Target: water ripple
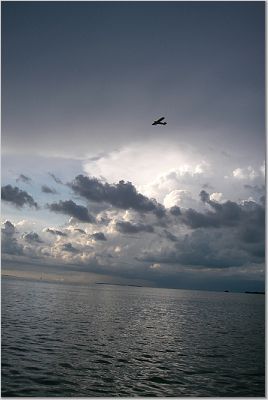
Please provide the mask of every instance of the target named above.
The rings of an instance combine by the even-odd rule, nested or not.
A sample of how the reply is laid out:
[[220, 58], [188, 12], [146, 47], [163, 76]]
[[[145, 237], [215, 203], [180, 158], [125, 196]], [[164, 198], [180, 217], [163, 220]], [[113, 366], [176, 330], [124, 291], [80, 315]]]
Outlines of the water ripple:
[[204, 396], [209, 397], [264, 397], [264, 298], [256, 296], [200, 292], [142, 288], [104, 287], [85, 287], [3, 279], [2, 288], [2, 396], [37, 397], [156, 397]]

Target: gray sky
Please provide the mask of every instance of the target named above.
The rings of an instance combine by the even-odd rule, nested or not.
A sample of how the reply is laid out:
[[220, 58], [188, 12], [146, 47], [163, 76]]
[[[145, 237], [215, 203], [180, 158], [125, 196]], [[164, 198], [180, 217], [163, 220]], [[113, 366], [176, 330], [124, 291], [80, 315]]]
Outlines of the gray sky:
[[[145, 279], [158, 285], [195, 287], [212, 288], [226, 284], [242, 289], [241, 281], [262, 282], [264, 258], [260, 251], [264, 244], [263, 231], [245, 236], [243, 232], [253, 223], [259, 226], [264, 191], [265, 119], [264, 51], [265, 45], [265, 2], [2, 2], [2, 146], [3, 168], [2, 177], [3, 221], [8, 220], [15, 228], [11, 236], [4, 231], [8, 259], [34, 262], [41, 265], [44, 257], [51, 263], [84, 270], [137, 279]], [[241, 214], [234, 225], [226, 223], [228, 200], [239, 206]], [[79, 174], [90, 180], [85, 182], [89, 192], [84, 193], [74, 183]], [[193, 224], [189, 208], [203, 215], [203, 225]], [[151, 126], [152, 120], [163, 115], [167, 120], [167, 126]], [[176, 221], [168, 210], [175, 205], [183, 211]], [[47, 228], [66, 231], [68, 236], [53, 235]], [[201, 189], [210, 194], [209, 203], [200, 199]], [[107, 240], [94, 240], [93, 234], [102, 232]], [[204, 222], [213, 212], [218, 223]], [[162, 206], [167, 215], [161, 219], [156, 214]], [[41, 241], [32, 240], [36, 236], [22, 236], [26, 233], [36, 232]], [[96, 201], [92, 192], [100, 190], [103, 196]], [[120, 187], [118, 182], [123, 179], [133, 184]], [[215, 208], [215, 202], [222, 205], [222, 212]], [[73, 228], [85, 230], [87, 235], [81, 234]], [[87, 222], [76, 218], [87, 215]], [[158, 204], [153, 209], [151, 197]], [[248, 211], [249, 202], [255, 211]], [[106, 254], [106, 260], [101, 259], [100, 254]]]

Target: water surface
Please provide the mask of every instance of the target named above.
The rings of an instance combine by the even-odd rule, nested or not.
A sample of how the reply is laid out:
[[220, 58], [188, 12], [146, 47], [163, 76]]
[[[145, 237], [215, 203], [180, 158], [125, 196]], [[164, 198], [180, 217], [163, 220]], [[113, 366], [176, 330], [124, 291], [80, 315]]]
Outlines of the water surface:
[[2, 282], [2, 396], [54, 396], [83, 397], [180, 396], [265, 396], [264, 377], [265, 354], [264, 349], [265, 301], [262, 295], [226, 293], [98, 285], [83, 286], [21, 280], [5, 277]]

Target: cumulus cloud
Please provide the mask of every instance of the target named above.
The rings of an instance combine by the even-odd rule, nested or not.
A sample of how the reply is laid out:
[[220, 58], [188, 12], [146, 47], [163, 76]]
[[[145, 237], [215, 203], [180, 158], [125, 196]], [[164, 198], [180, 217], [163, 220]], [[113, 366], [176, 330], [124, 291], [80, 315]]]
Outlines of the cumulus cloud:
[[52, 228], [48, 228], [44, 231], [47, 232], [53, 235], [63, 236], [66, 237], [67, 235], [66, 233], [59, 230], [51, 229]]
[[23, 255], [23, 248], [18, 242], [16, 236], [15, 238], [16, 231], [15, 226], [8, 220], [4, 222], [3, 227], [4, 228], [1, 228], [2, 237], [1, 246], [1, 250], [3, 254], [16, 255]]
[[215, 213], [211, 212], [207, 212], [206, 214], [202, 213], [190, 208], [185, 211], [182, 216], [182, 222], [188, 226], [194, 229], [201, 227], [219, 227], [220, 223], [219, 219]]
[[70, 243], [64, 243], [61, 247], [62, 251], [64, 251], [72, 253], [78, 253], [79, 251], [78, 249], [74, 248], [72, 244]]
[[78, 228], [75, 228], [74, 231], [76, 231], [84, 235], [85, 234], [87, 233], [82, 229]]
[[172, 206], [169, 210], [170, 214], [175, 215], [173, 216], [177, 216], [181, 215], [181, 212], [180, 207], [176, 206]]
[[208, 211], [205, 213], [201, 213], [193, 209], [189, 209], [185, 211], [182, 219], [184, 223], [192, 228], [207, 227], [233, 226], [237, 224], [240, 219], [242, 214], [242, 210], [240, 206], [236, 203], [231, 201], [227, 201], [221, 204], [215, 201], [211, 200], [209, 195], [206, 191], [202, 190], [200, 193], [200, 197], [203, 202], [209, 204], [215, 211]]
[[234, 170], [233, 171], [233, 177], [237, 179], [243, 180], [247, 179], [248, 180], [252, 180], [256, 178], [260, 174], [251, 166], [247, 166], [249, 167], [241, 168], [237, 168]]
[[28, 177], [23, 174], [20, 174], [18, 178], [17, 177], [16, 182], [30, 183], [32, 180], [32, 179]]
[[106, 241], [107, 239], [103, 232], [96, 232], [92, 234], [91, 237], [93, 240], [98, 241]]
[[179, 241], [178, 240], [178, 238], [170, 232], [168, 230], [164, 229], [163, 232], [164, 232], [164, 236], [169, 240], [173, 242]]
[[1, 228], [1, 232], [5, 234], [5, 235], [9, 235], [11, 236], [16, 232], [15, 227], [10, 221], [6, 220], [3, 224], [3, 228]]
[[82, 222], [93, 223], [95, 222], [95, 218], [90, 214], [89, 215], [88, 209], [84, 206], [78, 205], [71, 200], [65, 201], [60, 200], [59, 203], [55, 203], [49, 204], [46, 206], [50, 209], [49, 210], [54, 212], [68, 215], [73, 217]]
[[41, 189], [43, 193], [57, 194], [55, 193], [57, 193], [55, 189], [50, 187], [46, 185], [42, 185], [42, 188]]
[[5, 185], [7, 186], [2, 186], [1, 191], [1, 197], [3, 201], [9, 202], [19, 208], [25, 206], [23, 205], [27, 205], [31, 207], [35, 207], [37, 210], [38, 206], [36, 202], [35, 202], [31, 195], [30, 195], [25, 191], [21, 190], [17, 187], [14, 187], [10, 185]]
[[164, 205], [166, 208], [170, 208], [174, 206], [178, 206], [182, 208], [196, 207], [198, 206], [197, 202], [193, 197], [191, 192], [187, 190], [184, 190], [176, 189], [167, 194], [164, 199]]
[[150, 250], [144, 251], [141, 260], [150, 262], [161, 263], [177, 263], [183, 265], [202, 266], [210, 268], [219, 268], [243, 266], [252, 263], [258, 264], [264, 262], [265, 252], [265, 210], [262, 205], [252, 201], [244, 201], [239, 204], [229, 201], [227, 201], [221, 204], [212, 200], [207, 192], [203, 191], [200, 194], [200, 199], [213, 209], [202, 213], [192, 209], [186, 209], [178, 219], [193, 230], [182, 238], [177, 237], [165, 229], [163, 233], [170, 243], [174, 242], [174, 246], [158, 247]]
[[43, 243], [43, 242], [40, 238], [38, 234], [34, 232], [30, 232], [28, 233], [24, 233], [22, 236], [23, 239], [29, 243]]
[[150, 225], [148, 225], [140, 223], [136, 223], [134, 224], [128, 221], [120, 221], [116, 222], [116, 229], [118, 232], [125, 233], [131, 233], [146, 232], [150, 233], [154, 232], [154, 228]]
[[226, 228], [221, 230], [210, 229], [212, 230], [200, 229], [195, 230], [190, 234], [188, 234], [178, 240], [171, 246], [162, 247], [157, 249], [143, 251], [138, 260], [152, 263], [167, 264], [174, 264], [196, 268], [223, 269], [233, 267], [242, 267], [250, 262], [255, 263], [261, 263], [265, 260], [259, 254], [249, 253], [247, 248], [237, 239], [235, 233]]
[[223, 194], [219, 192], [215, 192], [210, 195], [210, 199], [213, 201], [220, 202], [223, 200]]
[[153, 212], [160, 218], [165, 215], [165, 211], [164, 207], [153, 199], [150, 199], [138, 192], [131, 182], [125, 182], [122, 180], [117, 184], [110, 184], [102, 182], [96, 178], [90, 178], [79, 174], [69, 185], [75, 193], [93, 202], [105, 202], [117, 208], [126, 210], [131, 209], [140, 212]]

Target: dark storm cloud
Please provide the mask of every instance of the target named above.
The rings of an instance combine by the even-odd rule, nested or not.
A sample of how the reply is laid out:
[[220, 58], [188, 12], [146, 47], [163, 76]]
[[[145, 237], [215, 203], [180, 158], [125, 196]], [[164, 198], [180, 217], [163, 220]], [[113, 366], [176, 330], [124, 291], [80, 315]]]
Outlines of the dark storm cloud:
[[92, 233], [91, 238], [92, 238], [96, 241], [106, 241], [107, 239], [105, 235], [101, 232], [97, 232], [93, 234]]
[[208, 231], [204, 229], [198, 229], [177, 242], [171, 248], [167, 247], [155, 252], [149, 251], [143, 252], [142, 256], [136, 259], [140, 261], [145, 261], [154, 263], [173, 264], [185, 265], [200, 268], [199, 267], [216, 269], [220, 268], [237, 267], [244, 265], [249, 259], [248, 254], [237, 247], [236, 243], [232, 241], [221, 232], [216, 233], [212, 230]]
[[203, 202], [209, 204], [215, 211], [218, 215], [222, 222], [228, 225], [230, 224], [232, 225], [231, 221], [235, 222], [239, 220], [241, 216], [241, 207], [236, 203], [231, 201], [227, 201], [224, 203], [219, 203], [216, 201], [210, 200], [210, 194], [203, 190], [200, 193], [200, 197]]
[[209, 202], [210, 197], [208, 193], [204, 190], [203, 189], [200, 193], [200, 197], [203, 202]]
[[227, 201], [224, 203], [220, 203], [210, 200], [208, 192], [202, 191], [200, 194], [201, 200], [210, 205], [213, 209], [213, 211], [208, 211], [205, 213], [201, 213], [191, 209], [186, 210], [182, 217], [182, 222], [194, 229], [201, 228], [233, 228], [230, 232], [235, 233], [234, 240], [239, 242], [239, 246], [244, 248], [248, 253], [255, 254], [264, 254], [261, 249], [265, 249], [265, 210], [264, 205], [256, 203], [252, 201], [244, 201], [241, 205], [231, 201]]
[[144, 232], [153, 233], [154, 231], [153, 227], [150, 225], [142, 224], [140, 223], [134, 224], [127, 221], [118, 221], [116, 224], [116, 229], [118, 232], [125, 233], [133, 233]]
[[34, 232], [28, 232], [30, 233], [25, 233], [22, 235], [23, 239], [27, 241], [29, 243], [43, 243], [43, 242], [40, 238], [38, 234]]
[[70, 243], [66, 243], [64, 244], [63, 244], [61, 248], [62, 248], [63, 251], [66, 251], [72, 253], [78, 253], [79, 251], [78, 249], [74, 248], [72, 244]]
[[169, 211], [172, 215], [177, 216], [181, 215], [181, 212], [180, 207], [176, 206], [172, 206], [169, 210]]
[[96, 178], [90, 178], [79, 174], [69, 185], [75, 193], [91, 201], [98, 202], [106, 202], [119, 209], [132, 209], [139, 212], [152, 212], [161, 219], [165, 214], [165, 209], [161, 204], [157, 203], [154, 199], [150, 199], [138, 192], [131, 182], [125, 182], [122, 180], [117, 184], [113, 184], [103, 183]]
[[15, 226], [9, 221], [5, 221], [4, 226], [1, 230], [2, 235], [1, 246], [1, 250], [3, 254], [16, 255], [23, 255], [23, 249], [22, 247], [14, 236], [16, 233]]
[[54, 188], [50, 188], [50, 187], [46, 185], [42, 185], [42, 188], [41, 189], [43, 193], [57, 194], [55, 193], [57, 193], [55, 189]]
[[207, 211], [206, 213], [202, 213], [190, 208], [185, 211], [182, 217], [182, 221], [187, 225], [194, 229], [201, 227], [213, 227], [230, 226], [234, 226], [238, 224], [242, 217], [242, 210], [241, 206], [234, 202], [230, 201], [221, 204], [217, 202], [210, 200], [210, 196], [206, 191], [202, 190], [200, 193], [200, 197], [203, 202], [209, 204], [215, 211]]
[[47, 232], [54, 235], [62, 236], [66, 237], [67, 235], [67, 234], [61, 231], [48, 228], [47, 227], [46, 232]]
[[20, 182], [20, 181], [24, 183], [29, 183], [33, 180], [32, 179], [28, 177], [23, 174], [20, 174], [18, 178], [17, 177], [16, 182]]
[[15, 227], [11, 222], [7, 220], [7, 221], [4, 222], [4, 226], [5, 227], [1, 228], [1, 232], [6, 235], [10, 235], [11, 236], [16, 232]]
[[63, 184], [63, 183], [60, 178], [56, 177], [54, 174], [49, 172], [48, 174], [50, 175], [55, 182], [59, 184]]
[[95, 222], [95, 218], [90, 214], [89, 213], [87, 208], [83, 206], [79, 205], [78, 205], [71, 200], [67, 200], [69, 201], [59, 201], [59, 203], [55, 203], [49, 204], [47, 206], [50, 210], [51, 211], [68, 215], [73, 217], [82, 222], [94, 223]]
[[220, 226], [219, 219], [218, 219], [216, 214], [211, 212], [207, 212], [206, 214], [201, 213], [191, 208], [186, 210], [183, 214], [182, 218], [182, 222], [188, 226], [194, 229], [201, 227], [218, 227]]
[[164, 236], [169, 240], [173, 242], [179, 241], [178, 240], [178, 238], [170, 232], [168, 230], [164, 229]]
[[261, 205], [252, 201], [245, 201], [240, 204], [229, 201], [221, 204], [210, 200], [209, 195], [205, 192], [201, 192], [200, 196], [202, 200], [211, 206], [214, 210], [201, 213], [189, 208], [184, 212], [181, 217], [182, 222], [193, 229], [192, 233], [187, 235], [182, 239], [173, 240], [168, 231], [164, 231], [166, 236], [171, 242], [174, 241], [174, 245], [160, 250], [144, 252], [140, 260], [158, 263], [175, 263], [192, 266], [201, 266], [211, 268], [219, 268], [236, 267], [251, 263], [264, 263], [265, 257], [265, 208]]
[[38, 206], [37, 204], [34, 200], [31, 195], [30, 195], [25, 191], [21, 190], [17, 187], [14, 187], [10, 185], [6, 185], [1, 188], [1, 196], [2, 200], [6, 201], [11, 203], [17, 207], [21, 207], [25, 205], [27, 205], [31, 207], [35, 207], [37, 210]]

